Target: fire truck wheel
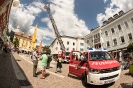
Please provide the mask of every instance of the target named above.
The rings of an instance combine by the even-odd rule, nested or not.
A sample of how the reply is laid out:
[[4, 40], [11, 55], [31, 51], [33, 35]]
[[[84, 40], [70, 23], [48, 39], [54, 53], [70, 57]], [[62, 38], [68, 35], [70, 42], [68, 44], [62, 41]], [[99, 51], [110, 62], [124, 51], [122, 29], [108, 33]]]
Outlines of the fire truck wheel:
[[70, 77], [70, 74], [68, 72], [68, 77]]
[[86, 86], [88, 85], [87, 81], [87, 77], [85, 73], [83, 73], [82, 76], [82, 83], [85, 87]]

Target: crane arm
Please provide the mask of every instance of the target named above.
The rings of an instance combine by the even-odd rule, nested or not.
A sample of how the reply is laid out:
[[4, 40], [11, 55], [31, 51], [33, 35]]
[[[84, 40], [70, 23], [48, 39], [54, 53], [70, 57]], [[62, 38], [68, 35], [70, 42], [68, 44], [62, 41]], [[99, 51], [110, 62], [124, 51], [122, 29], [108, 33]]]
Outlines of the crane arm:
[[57, 28], [57, 27], [54, 20], [50, 9], [50, 5], [48, 3], [47, 7], [43, 7], [46, 9], [47, 9], [49, 16], [50, 19], [53, 27], [54, 29], [55, 34], [58, 41], [61, 47], [62, 48], [60, 49], [65, 51], [65, 47], [62, 40]]

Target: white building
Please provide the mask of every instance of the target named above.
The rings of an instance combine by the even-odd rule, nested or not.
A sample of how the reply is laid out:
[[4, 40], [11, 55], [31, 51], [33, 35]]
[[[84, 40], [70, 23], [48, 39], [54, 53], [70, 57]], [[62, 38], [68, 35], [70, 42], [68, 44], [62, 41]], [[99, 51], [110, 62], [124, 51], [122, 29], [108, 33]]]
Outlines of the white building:
[[[67, 36], [61, 36], [61, 38], [65, 47], [65, 49], [67, 52], [71, 52], [73, 50], [77, 50], [83, 52], [84, 52], [84, 39], [82, 38], [78, 38]], [[52, 56], [54, 54], [58, 54], [61, 50], [60, 44], [59, 43], [57, 39], [57, 38], [51, 43], [50, 47]]]
[[133, 9], [125, 13], [122, 11], [121, 11], [113, 16], [114, 17], [111, 17], [107, 20], [103, 22], [103, 26], [102, 27], [98, 27], [95, 29], [90, 31], [92, 32], [84, 37], [85, 41], [85, 48], [90, 47], [100, 48], [101, 47], [107, 48], [107, 50], [113, 53], [115, 52], [116, 53], [117, 51], [117, 54], [120, 50], [125, 51], [127, 46], [128, 46], [130, 42], [133, 42], [133, 36], [132, 38], [133, 34]]

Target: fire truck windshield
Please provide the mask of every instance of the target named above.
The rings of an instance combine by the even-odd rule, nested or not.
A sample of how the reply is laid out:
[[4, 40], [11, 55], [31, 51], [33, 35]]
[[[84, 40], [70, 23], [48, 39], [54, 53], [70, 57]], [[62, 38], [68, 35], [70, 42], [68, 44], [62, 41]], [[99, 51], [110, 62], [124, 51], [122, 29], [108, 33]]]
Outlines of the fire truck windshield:
[[70, 54], [70, 52], [65, 52], [64, 54], [65, 56], [69, 56]]
[[111, 55], [107, 52], [95, 51], [97, 52], [90, 52], [90, 60], [111, 60], [112, 59]]

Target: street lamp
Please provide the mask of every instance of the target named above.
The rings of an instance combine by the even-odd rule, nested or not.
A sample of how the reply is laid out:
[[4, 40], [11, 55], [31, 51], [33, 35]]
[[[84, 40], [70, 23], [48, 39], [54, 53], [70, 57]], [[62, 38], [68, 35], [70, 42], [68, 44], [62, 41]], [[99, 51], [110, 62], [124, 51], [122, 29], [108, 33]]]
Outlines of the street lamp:
[[18, 0], [14, 0], [13, 2], [13, 6], [16, 7], [20, 4], [20, 1]]

